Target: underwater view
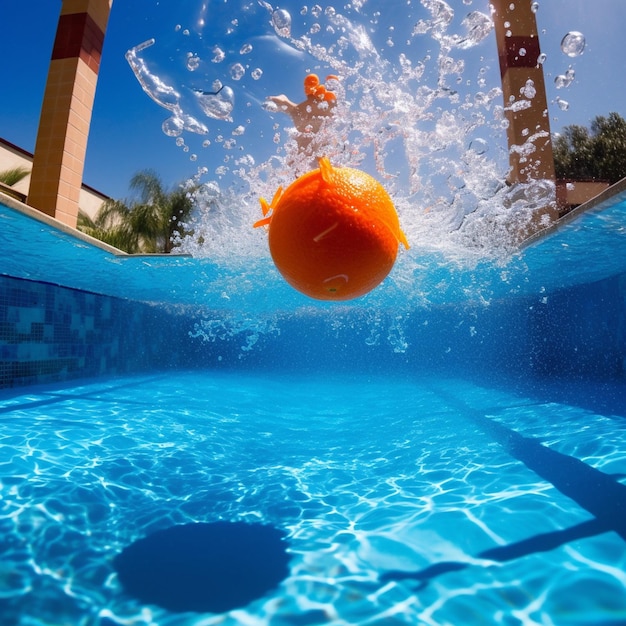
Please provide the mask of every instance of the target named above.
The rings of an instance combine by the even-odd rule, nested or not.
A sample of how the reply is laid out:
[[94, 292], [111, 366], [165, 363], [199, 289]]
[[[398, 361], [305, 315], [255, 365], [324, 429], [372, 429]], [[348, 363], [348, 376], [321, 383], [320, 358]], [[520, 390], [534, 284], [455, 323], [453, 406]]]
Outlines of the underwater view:
[[[98, 120], [98, 99], [116, 99], [135, 125], [127, 140], [156, 135], [174, 149], [171, 170], [193, 172], [177, 182], [194, 208], [176, 227], [171, 254], [126, 254], [3, 195], [0, 199], [0, 554], [0, 624], [8, 626], [280, 626], [365, 625], [466, 626], [616, 626], [626, 624], [626, 221], [626, 184], [621, 180], [590, 200], [562, 203], [574, 184], [544, 172], [542, 145], [601, 98], [591, 76], [615, 89], [615, 64], [607, 69], [601, 38], [612, 41], [622, 14], [610, 18], [581, 2], [480, 2], [476, 0], [353, 0], [342, 5], [238, 0], [138, 0], [132, 7], [113, 2], [107, 38], [132, 40], [117, 57], [125, 76], [113, 89], [106, 43], [90, 145], [97, 145], [112, 120]], [[150, 106], [138, 123], [129, 103], [138, 96]], [[511, 90], [512, 75], [529, 67], [536, 73]], [[519, 120], [532, 107], [541, 109], [530, 127], [519, 128]]]
[[[36, 389], [2, 401], [2, 513], [3, 571], [0, 601], [4, 624], [515, 624], [622, 624], [626, 619], [625, 484], [624, 394], [617, 414], [595, 412], [563, 388], [571, 403], [554, 401], [555, 388], [542, 397], [483, 386], [463, 379], [395, 377], [311, 376], [183, 372], [103, 381], [59, 389]], [[226, 546], [202, 577], [202, 540], [188, 530], [205, 526], [211, 539], [217, 521], [283, 533], [277, 542], [261, 534], [245, 541], [247, 555], [238, 554], [239, 538], [213, 537]], [[122, 563], [118, 555], [152, 537], [152, 543]], [[126, 593], [119, 579], [140, 578], [133, 595]], [[255, 594], [254, 576], [269, 582], [266, 593]], [[233, 578], [235, 591], [224, 591], [221, 580]], [[175, 529], [187, 529], [188, 537], [167, 536]], [[199, 593], [193, 585], [198, 578], [206, 584]], [[277, 576], [274, 563], [285, 564]]]

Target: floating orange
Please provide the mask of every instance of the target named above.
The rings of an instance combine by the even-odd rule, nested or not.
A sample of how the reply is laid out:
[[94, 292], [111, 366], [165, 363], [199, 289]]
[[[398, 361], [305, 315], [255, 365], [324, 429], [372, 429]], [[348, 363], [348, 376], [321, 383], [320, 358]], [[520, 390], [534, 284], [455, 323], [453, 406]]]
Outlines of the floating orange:
[[261, 203], [265, 218], [255, 223], [255, 227], [265, 225], [269, 228], [269, 247], [274, 263], [287, 282], [297, 290], [313, 298], [323, 300], [348, 300], [364, 295], [381, 283], [391, 270], [396, 259], [399, 241], [408, 249], [407, 239], [401, 229], [393, 202], [385, 190], [373, 177], [359, 170], [341, 167], [335, 168], [325, 156], [319, 160], [320, 167], [305, 174], [292, 183], [286, 190], [278, 189], [270, 205], [262, 198]]

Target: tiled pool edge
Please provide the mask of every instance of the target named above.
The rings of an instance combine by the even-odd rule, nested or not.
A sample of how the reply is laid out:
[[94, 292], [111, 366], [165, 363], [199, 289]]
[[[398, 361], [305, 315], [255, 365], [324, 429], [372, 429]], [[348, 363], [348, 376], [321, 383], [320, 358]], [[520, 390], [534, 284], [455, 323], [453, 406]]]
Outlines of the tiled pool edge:
[[14, 278], [0, 275], [0, 389], [50, 383], [105, 375], [110, 376], [152, 369], [183, 366], [187, 363], [185, 350], [190, 347], [186, 335], [186, 328], [174, 322], [174, 316], [160, 308], [144, 304], [67, 288], [47, 283]]

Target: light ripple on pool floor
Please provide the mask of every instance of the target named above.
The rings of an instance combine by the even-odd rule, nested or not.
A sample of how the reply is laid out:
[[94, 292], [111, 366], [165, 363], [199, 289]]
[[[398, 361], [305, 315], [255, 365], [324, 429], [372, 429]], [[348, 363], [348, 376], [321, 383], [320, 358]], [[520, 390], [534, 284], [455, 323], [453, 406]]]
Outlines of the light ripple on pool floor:
[[[624, 423], [573, 406], [535, 401], [459, 381], [277, 379], [208, 373], [183, 374], [102, 382], [8, 398], [0, 407], [0, 541], [3, 557], [0, 572], [0, 611], [4, 624], [206, 624], [453, 624], [581, 624], [626, 623], [626, 550], [618, 534], [606, 533], [502, 563], [475, 558], [481, 551], [584, 522], [592, 516], [513, 458], [461, 414], [462, 405], [607, 473], [626, 473]], [[222, 519], [269, 523], [290, 533], [291, 573], [276, 593], [225, 615], [171, 614], [155, 606], [142, 606], [123, 592], [112, 567], [112, 558], [130, 543], [156, 530], [179, 524]], [[441, 562], [469, 563], [467, 568], [437, 576], [420, 588], [418, 580], [383, 581], [378, 577], [388, 570], [416, 571]]]

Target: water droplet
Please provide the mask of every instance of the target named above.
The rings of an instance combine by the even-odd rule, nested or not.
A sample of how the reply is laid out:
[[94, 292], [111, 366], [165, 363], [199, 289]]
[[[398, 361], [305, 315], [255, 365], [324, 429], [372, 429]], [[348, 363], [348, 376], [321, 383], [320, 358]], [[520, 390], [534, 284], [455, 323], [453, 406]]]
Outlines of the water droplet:
[[316, 4], [311, 9], [311, 14], [316, 18], [317, 18], [321, 15], [322, 11], [322, 7], [321, 6]]
[[483, 154], [487, 152], [489, 148], [487, 141], [481, 138], [478, 138], [471, 141], [469, 145], [469, 149], [479, 155]]
[[224, 86], [214, 93], [210, 92], [196, 92], [198, 103], [203, 112], [209, 117], [217, 119], [229, 120], [234, 106], [234, 92], [230, 87]]
[[176, 137], [180, 136], [182, 133], [184, 128], [184, 124], [182, 120], [178, 117], [171, 117], [162, 122], [162, 130], [167, 136]]
[[575, 57], [579, 56], [583, 53], [586, 43], [584, 35], [577, 31], [569, 31], [563, 38], [561, 42], [561, 49], [563, 53], [570, 57]]
[[291, 24], [292, 22], [290, 13], [283, 9], [277, 9], [272, 12], [272, 23], [275, 31], [279, 36], [287, 38], [291, 36]]
[[252, 70], [251, 75], [254, 80], [258, 80], [262, 77], [263, 73], [262, 69], [258, 68], [254, 68], [256, 69]]
[[519, 50], [519, 56], [522, 57], [526, 56], [527, 51], [526, 50], [525, 48], [521, 47]]
[[559, 108], [563, 111], [567, 111], [569, 108], [569, 102], [560, 98], [561, 97], [557, 97], [556, 99], [556, 103]]
[[182, 137], [178, 137], [175, 142], [178, 147], [184, 146], [185, 144], [184, 140]]
[[240, 52], [240, 54], [243, 55], [248, 54], [252, 51], [253, 47], [251, 44], [245, 44], [241, 47]]
[[538, 56], [537, 61], [537, 63], [540, 65], [544, 63], [546, 61], [547, 57], [548, 56], [544, 53], [542, 53]]
[[233, 80], [240, 80], [245, 74], [245, 69], [242, 64], [238, 63], [234, 63], [230, 68], [230, 75]]
[[213, 50], [212, 50], [214, 57], [213, 55], [212, 62], [214, 63], [218, 63], [223, 61], [225, 57], [226, 56], [224, 51], [217, 46], [214, 46]]
[[466, 49], [475, 46], [482, 42], [490, 34], [493, 27], [493, 23], [490, 17], [478, 11], [472, 11], [463, 19], [462, 24], [467, 30], [467, 36], [460, 41], [459, 48]]
[[526, 98], [531, 99], [535, 97], [537, 92], [536, 93], [536, 88], [534, 82], [530, 79], [526, 82], [524, 87], [520, 89], [520, 93]]
[[557, 89], [565, 88], [569, 87], [575, 78], [575, 74], [574, 70], [570, 68], [563, 74], [557, 75], [554, 80]]
[[188, 53], [187, 56], [186, 66], [189, 71], [195, 71], [198, 67], [200, 63], [200, 57], [192, 53]]
[[197, 159], [197, 155], [195, 154], [191, 154], [189, 158], [190, 158], [191, 161], [196, 161]]
[[533, 2], [531, 5], [531, 11], [536, 14], [539, 8], [539, 3], [537, 2]]

